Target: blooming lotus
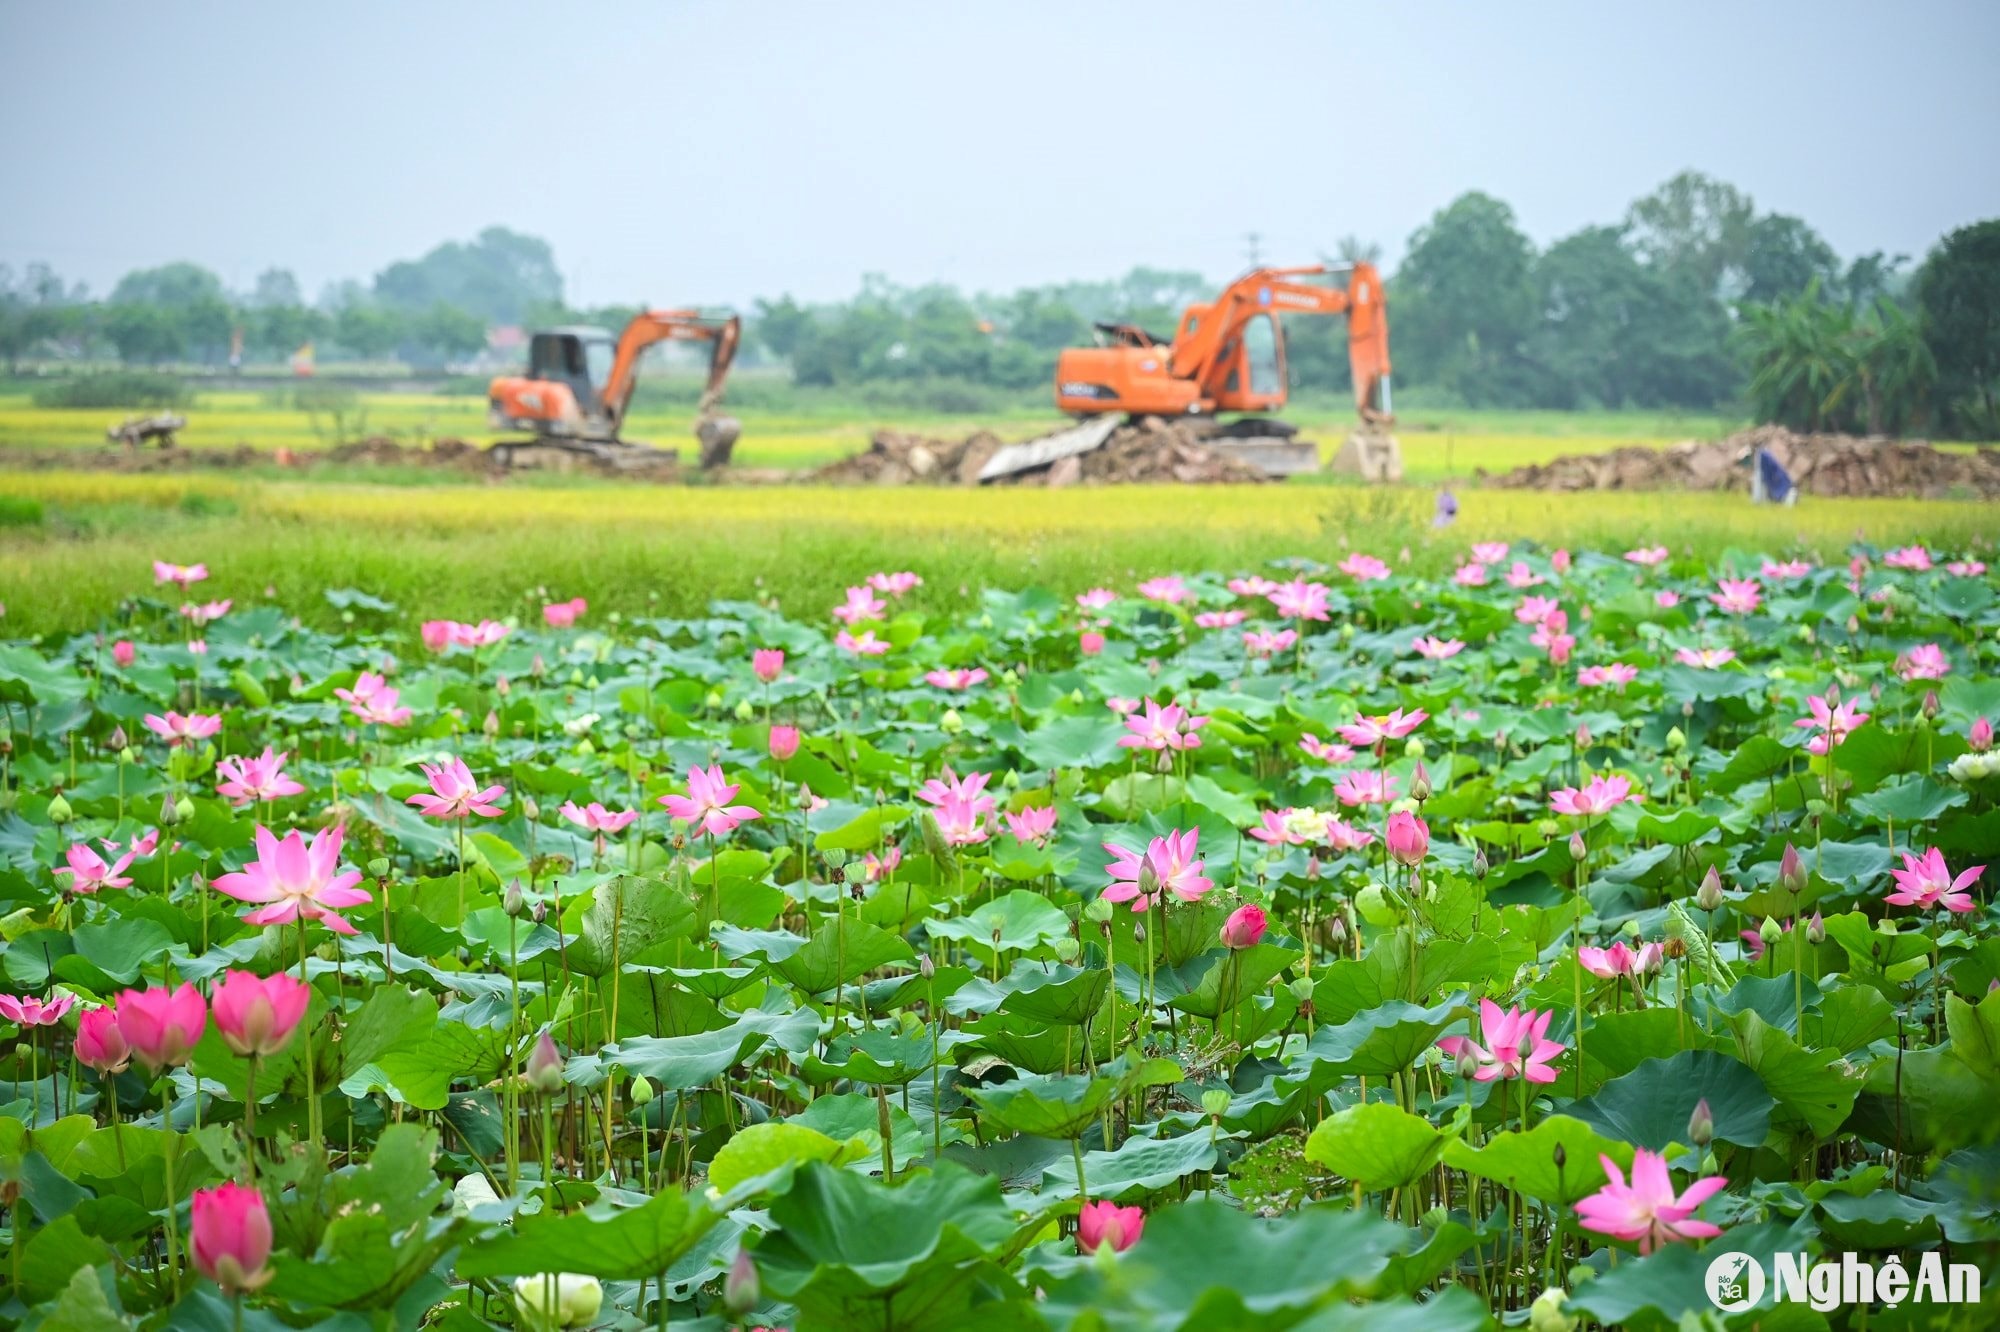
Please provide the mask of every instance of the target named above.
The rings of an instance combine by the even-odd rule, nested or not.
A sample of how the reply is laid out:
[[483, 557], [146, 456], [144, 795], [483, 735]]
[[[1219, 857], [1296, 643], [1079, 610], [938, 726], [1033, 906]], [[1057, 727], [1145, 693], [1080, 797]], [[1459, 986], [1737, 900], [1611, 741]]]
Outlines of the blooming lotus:
[[865, 621], [880, 620], [887, 605], [866, 586], [851, 586], [846, 589], [846, 600], [842, 605], [834, 607], [831, 612], [834, 618], [851, 627]]
[[1899, 673], [1905, 681], [1941, 679], [1950, 672], [1950, 665], [1940, 645], [1934, 642], [1913, 648], [1901, 658]]
[[1503, 542], [1483, 542], [1473, 544], [1471, 548], [1471, 558], [1476, 562], [1487, 565], [1499, 564], [1506, 559], [1510, 551], [1510, 544]]
[[473, 624], [457, 623], [452, 627], [452, 641], [457, 644], [477, 649], [496, 644], [507, 636], [510, 631], [507, 625], [488, 619]]
[[992, 796], [984, 794], [992, 774], [984, 772], [969, 772], [961, 779], [948, 764], [943, 770], [942, 776], [928, 779], [917, 790], [918, 798], [935, 807], [941, 806], [949, 801], [960, 800], [973, 804], [979, 813], [983, 814], [993, 811], [995, 802]]
[[1657, 607], [1661, 609], [1671, 609], [1677, 607], [1682, 599], [1678, 593], [1670, 589], [1662, 589], [1654, 593], [1654, 600]]
[[162, 715], [147, 714], [143, 720], [147, 728], [169, 743], [170, 747], [177, 747], [184, 743], [211, 737], [221, 729], [221, 715], [183, 714], [170, 711]]
[[1445, 1053], [1470, 1065], [1474, 1080], [1521, 1079], [1540, 1084], [1555, 1082], [1558, 1073], [1547, 1062], [1564, 1052], [1566, 1047], [1544, 1037], [1554, 1012], [1510, 1008], [1503, 1010], [1491, 999], [1480, 1000], [1479, 1019], [1483, 1044], [1465, 1036], [1447, 1036], [1436, 1042]]
[[1375, 556], [1357, 552], [1349, 556], [1338, 564], [1338, 569], [1361, 582], [1387, 580], [1391, 572], [1387, 564]]
[[1624, 1241], [1637, 1243], [1643, 1256], [1663, 1244], [1716, 1237], [1722, 1233], [1720, 1227], [1690, 1218], [1701, 1203], [1727, 1185], [1724, 1177], [1700, 1178], [1676, 1196], [1664, 1156], [1642, 1148], [1635, 1150], [1629, 1187], [1616, 1162], [1606, 1155], [1598, 1157], [1608, 1181], [1601, 1189], [1576, 1203], [1580, 1227]]
[[1968, 889], [1983, 873], [1984, 865], [1971, 866], [1953, 879], [1940, 849], [1932, 846], [1922, 857], [1903, 852], [1904, 868], [1890, 871], [1896, 887], [1884, 900], [1891, 905], [1912, 905], [1927, 909], [1942, 909], [1955, 913], [1969, 913], [1976, 908]]
[[1475, 587], [1485, 586], [1489, 581], [1488, 569], [1485, 564], [1475, 561], [1458, 567], [1453, 574], [1453, 580], [1458, 586]]
[[982, 683], [989, 679], [989, 674], [983, 667], [968, 668], [934, 669], [926, 673], [924, 680], [934, 687], [951, 691], [962, 691]]
[[423, 622], [420, 626], [420, 639], [427, 650], [434, 652], [444, 652], [455, 643], [457, 625], [451, 620], [431, 620]]
[[112, 656], [115, 664], [120, 668], [128, 668], [133, 665], [137, 657], [137, 648], [130, 640], [118, 640], [112, 646]]
[[419, 793], [406, 798], [406, 802], [418, 808], [425, 816], [449, 820], [463, 820], [475, 814], [484, 817], [497, 817], [502, 811], [493, 802], [506, 794], [505, 788], [498, 784], [481, 789], [463, 759], [453, 756], [438, 764], [421, 764], [421, 770], [433, 790], [429, 793]]
[[976, 801], [959, 795], [950, 795], [933, 807], [933, 817], [944, 840], [954, 846], [983, 843], [989, 839], [992, 827], [992, 803], [990, 799]]
[[267, 801], [285, 798], [303, 793], [305, 787], [283, 771], [290, 754], [278, 754], [267, 746], [259, 757], [225, 757], [217, 762], [217, 772], [224, 779], [218, 786], [218, 793], [240, 808], [255, 801]]
[[153, 571], [157, 585], [173, 583], [181, 587], [184, 591], [194, 583], [205, 580], [210, 576], [205, 564], [181, 565], [159, 560], [153, 560]]
[[1113, 1253], [1130, 1249], [1141, 1238], [1144, 1222], [1144, 1211], [1136, 1206], [1121, 1207], [1108, 1200], [1086, 1202], [1078, 1212], [1077, 1241], [1080, 1252], [1088, 1254], [1108, 1246]]
[[1614, 686], [1621, 691], [1638, 677], [1637, 669], [1629, 664], [1615, 662], [1608, 664], [1583, 668], [1578, 674], [1578, 684], [1583, 687], [1593, 687]]
[[1137, 590], [1144, 599], [1170, 605], [1178, 604], [1188, 599], [1192, 595], [1178, 576], [1166, 576], [1150, 579], [1138, 585]]
[[1577, 641], [1574, 635], [1567, 632], [1568, 618], [1565, 612], [1555, 609], [1538, 625], [1530, 640], [1533, 645], [1545, 649], [1552, 664], [1561, 665], [1566, 663]]
[[194, 628], [202, 628], [218, 620], [228, 612], [232, 604], [232, 600], [225, 599], [206, 603], [188, 603], [181, 606], [180, 613]]
[[1353, 852], [1363, 850], [1374, 842], [1376, 836], [1371, 832], [1347, 823], [1336, 816], [1329, 816], [1325, 823], [1324, 840], [1335, 850], [1341, 852]]
[[1312, 733], [1305, 733], [1300, 736], [1299, 747], [1309, 756], [1321, 762], [1338, 765], [1350, 762], [1355, 756], [1355, 750], [1348, 745], [1324, 741]]
[[1334, 793], [1341, 804], [1352, 807], [1370, 804], [1387, 804], [1397, 799], [1397, 780], [1393, 775], [1370, 771], [1351, 771], [1343, 774], [1334, 787]]
[[1020, 811], [1008, 811], [1004, 816], [1010, 834], [1019, 842], [1039, 846], [1047, 842], [1054, 832], [1057, 821], [1057, 809], [1052, 805], [1032, 806]]
[[638, 819], [640, 813], [636, 810], [612, 811], [596, 800], [585, 806], [579, 806], [572, 800], [561, 805], [559, 812], [563, 818], [591, 832], [606, 835], [614, 835]]
[[261, 1191], [230, 1181], [211, 1188], [196, 1190], [191, 1197], [189, 1255], [195, 1269], [231, 1296], [258, 1290], [276, 1274], [267, 1266], [273, 1240], [272, 1223]]
[[1091, 611], [1099, 611], [1108, 607], [1116, 601], [1118, 595], [1112, 590], [1100, 587], [1091, 589], [1076, 595], [1075, 602], [1080, 608]]
[[1534, 572], [1526, 562], [1517, 560], [1511, 567], [1505, 580], [1511, 588], [1518, 589], [1541, 584], [1546, 580]]
[[900, 864], [902, 857], [901, 848], [891, 846], [879, 858], [873, 851], [866, 854], [863, 861], [864, 875], [866, 882], [872, 883], [877, 882], [892, 872]]
[[887, 653], [890, 645], [886, 641], [878, 640], [872, 630], [865, 630], [857, 637], [847, 630], [842, 628], [836, 635], [835, 642], [837, 647], [852, 654], [864, 656], [880, 656]]
[[784, 651], [777, 649], [758, 649], [752, 652], [752, 670], [757, 679], [766, 684], [774, 682], [782, 673], [786, 658]]
[[1257, 630], [1243, 632], [1242, 639], [1245, 650], [1249, 655], [1266, 658], [1291, 650], [1298, 643], [1298, 633], [1288, 628], [1268, 631]]
[[726, 783], [719, 763], [705, 770], [698, 765], [690, 768], [687, 775], [688, 795], [663, 795], [660, 800], [675, 821], [689, 824], [712, 837], [730, 835], [740, 823], [761, 818], [761, 813], [748, 805], [730, 805], [741, 785]]
[[586, 598], [578, 597], [567, 601], [546, 604], [543, 609], [543, 617], [547, 626], [554, 629], [567, 629], [573, 627], [579, 619], [589, 609]]
[[1761, 587], [1755, 579], [1720, 579], [1718, 583], [1718, 591], [1710, 596], [1710, 600], [1721, 610], [1728, 614], [1745, 615], [1755, 612], [1761, 604]]
[[1621, 977], [1642, 977], [1659, 969], [1663, 963], [1664, 951], [1659, 943], [1645, 943], [1635, 951], [1620, 939], [1608, 949], [1588, 946], [1578, 947], [1578, 959], [1581, 966], [1593, 975], [1606, 979]]
[[1259, 576], [1231, 578], [1227, 584], [1229, 590], [1240, 597], [1253, 598], [1266, 598], [1279, 586], [1275, 581]]
[[1386, 715], [1358, 715], [1355, 721], [1337, 728], [1343, 740], [1356, 747], [1380, 746], [1390, 740], [1401, 739], [1409, 735], [1428, 718], [1429, 714], [1420, 708], [1406, 714], [1399, 708]]
[[1143, 748], [1155, 751], [1194, 749], [1200, 746], [1201, 738], [1196, 732], [1208, 723], [1208, 718], [1195, 716], [1178, 703], [1163, 707], [1150, 697], [1144, 701], [1144, 715], [1126, 716], [1125, 724], [1129, 732], [1118, 740], [1118, 746], [1128, 748]]
[[1541, 625], [1553, 615], [1560, 613], [1560, 602], [1554, 598], [1537, 595], [1527, 595], [1519, 602], [1514, 611], [1514, 618], [1520, 623], [1532, 625]]
[[282, 971], [267, 977], [232, 969], [214, 987], [210, 998], [211, 1015], [225, 1044], [238, 1056], [251, 1057], [275, 1055], [286, 1046], [308, 1010], [312, 990], [307, 984]]
[[284, 924], [295, 920], [320, 921], [337, 934], [352, 935], [358, 932], [338, 911], [373, 901], [370, 893], [356, 886], [364, 876], [358, 871], [338, 872], [345, 831], [338, 827], [319, 830], [308, 844], [296, 829], [280, 839], [260, 825], [255, 834], [256, 859], [238, 871], [216, 877], [213, 888], [241, 902], [256, 904], [258, 908], [242, 915], [244, 922], [259, 926]]
[[1632, 790], [1629, 779], [1621, 775], [1592, 777], [1582, 788], [1565, 788], [1555, 791], [1550, 798], [1550, 807], [1558, 813], [1594, 817], [1604, 814], [1625, 801], [1640, 799]]
[[1704, 647], [1697, 649], [1683, 647], [1676, 650], [1676, 659], [1682, 664], [1701, 669], [1717, 669], [1736, 659], [1736, 653], [1732, 649]]
[[1967, 559], [1968, 560], [1953, 561], [1945, 566], [1948, 572], [1957, 577], [1966, 578], [1977, 578], [1987, 573], [1987, 566], [1983, 561]]
[[1282, 617], [1325, 622], [1329, 617], [1328, 601], [1331, 590], [1325, 585], [1299, 577], [1278, 586], [1267, 597]]
[[134, 858], [134, 852], [129, 852], [110, 863], [82, 842], [76, 842], [65, 848], [66, 867], [53, 870], [52, 875], [59, 879], [67, 877], [72, 881], [64, 887], [67, 891], [81, 895], [91, 895], [104, 888], [125, 888], [131, 886], [132, 880], [122, 874]]
[[1140, 709], [1141, 700], [1112, 696], [1105, 699], [1107, 708], [1121, 717], [1126, 717]]
[[1670, 555], [1666, 546], [1655, 546], [1627, 551], [1623, 558], [1629, 562], [1644, 567], [1650, 568], [1665, 562]]
[[1203, 876], [1204, 862], [1196, 857], [1199, 831], [1192, 829], [1153, 839], [1144, 853], [1106, 842], [1102, 847], [1115, 858], [1106, 870], [1112, 880], [1102, 893], [1106, 900], [1116, 903], [1132, 901], [1132, 912], [1145, 912], [1162, 893], [1170, 893], [1181, 901], [1196, 902], [1214, 887], [1211, 880]]
[[897, 572], [878, 572], [868, 575], [865, 581], [870, 588], [888, 595], [901, 597], [923, 583], [923, 579], [912, 571], [899, 571]]
[[1239, 608], [1202, 612], [1194, 616], [1197, 627], [1207, 629], [1228, 628], [1243, 623], [1248, 617], [1248, 612]]
[[1870, 719], [1870, 714], [1859, 713], [1857, 703], [1832, 701], [1828, 696], [1812, 695], [1806, 700], [1810, 716], [1794, 720], [1794, 726], [1815, 731], [1806, 747], [1809, 753], [1822, 756], [1845, 742], [1849, 735]]
[[1762, 563], [1760, 572], [1767, 578], [1785, 580], [1801, 578], [1810, 575], [1813, 567], [1808, 561], [1794, 560], [1781, 562], [1765, 559]]
[[73, 994], [59, 991], [46, 1001], [32, 996], [19, 996], [0, 994], [0, 1017], [12, 1022], [24, 1028], [57, 1024], [75, 1004], [76, 998]]
[[1259, 826], [1249, 829], [1248, 836], [1272, 846], [1287, 845], [1303, 845], [1319, 841], [1324, 838], [1328, 816], [1323, 812], [1309, 808], [1292, 807], [1281, 810], [1267, 810], [1262, 812]]
[[1429, 660], [1442, 660], [1451, 658], [1463, 650], [1466, 645], [1462, 640], [1453, 639], [1449, 640], [1441, 639], [1434, 635], [1427, 635], [1416, 640], [1413, 645], [1413, 649], [1419, 656]]
[[161, 987], [122, 991], [116, 999], [115, 1015], [118, 1029], [133, 1056], [156, 1075], [163, 1068], [185, 1064], [207, 1025], [207, 1004], [192, 984], [184, 983], [171, 990]]
[[1932, 557], [1926, 548], [1920, 545], [1912, 545], [1890, 551], [1884, 555], [1883, 562], [1886, 567], [1902, 570], [1918, 572], [1930, 570], [1933, 566]]

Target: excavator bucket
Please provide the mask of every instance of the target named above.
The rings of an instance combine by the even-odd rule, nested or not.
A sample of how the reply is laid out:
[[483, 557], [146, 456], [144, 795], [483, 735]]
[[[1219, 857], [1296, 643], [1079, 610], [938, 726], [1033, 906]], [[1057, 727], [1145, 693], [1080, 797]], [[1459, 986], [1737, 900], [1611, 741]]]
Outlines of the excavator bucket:
[[734, 445], [741, 433], [741, 422], [732, 416], [705, 413], [697, 422], [694, 432], [700, 446], [700, 466], [705, 470], [725, 466], [730, 462]]

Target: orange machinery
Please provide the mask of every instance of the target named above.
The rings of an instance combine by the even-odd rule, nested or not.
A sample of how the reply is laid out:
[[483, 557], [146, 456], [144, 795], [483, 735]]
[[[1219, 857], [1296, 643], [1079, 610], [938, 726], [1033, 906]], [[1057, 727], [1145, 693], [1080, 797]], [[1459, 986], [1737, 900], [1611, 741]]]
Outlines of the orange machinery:
[[738, 316], [709, 317], [692, 310], [651, 310], [637, 315], [616, 339], [605, 329], [577, 326], [534, 332], [526, 375], [495, 377], [489, 387], [490, 419], [495, 428], [530, 430], [536, 437], [533, 445], [505, 444], [496, 446], [510, 463], [552, 448], [600, 456], [635, 445], [621, 438], [621, 429], [637, 383], [642, 352], [663, 340], [711, 343], [709, 375], [699, 403], [695, 433], [701, 444], [704, 466], [726, 460], [741, 427], [733, 418], [715, 414], [740, 341], [741, 325]]
[[1213, 302], [1188, 307], [1171, 342], [1163, 342], [1132, 324], [1098, 325], [1109, 345], [1064, 350], [1059, 356], [1056, 374], [1056, 402], [1062, 411], [1085, 416], [1108, 414], [1177, 416], [1278, 410], [1287, 402], [1287, 382], [1281, 314], [1346, 314], [1349, 326], [1349, 356], [1357, 409], [1366, 424], [1392, 421], [1387, 317], [1379, 272], [1368, 262], [1348, 266], [1345, 289], [1302, 280], [1341, 271], [1325, 266], [1256, 269], [1230, 284]]

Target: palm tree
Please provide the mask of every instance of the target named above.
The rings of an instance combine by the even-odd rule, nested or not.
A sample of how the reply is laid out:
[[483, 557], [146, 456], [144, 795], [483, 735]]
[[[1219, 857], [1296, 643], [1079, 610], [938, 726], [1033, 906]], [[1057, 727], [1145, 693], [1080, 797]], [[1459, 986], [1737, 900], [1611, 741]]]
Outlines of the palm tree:
[[1795, 298], [1745, 306], [1739, 336], [1747, 352], [1751, 370], [1749, 390], [1758, 419], [1818, 431], [1839, 415], [1843, 403], [1858, 383], [1853, 317], [1843, 308], [1822, 299], [1817, 278]]
[[1867, 406], [1867, 428], [1870, 434], [1891, 433], [1899, 435], [1926, 424], [1932, 392], [1937, 379], [1937, 366], [1930, 349], [1915, 322], [1901, 308], [1886, 298], [1877, 298], [1873, 320], [1859, 325], [1855, 333], [1857, 371], [1863, 383]]

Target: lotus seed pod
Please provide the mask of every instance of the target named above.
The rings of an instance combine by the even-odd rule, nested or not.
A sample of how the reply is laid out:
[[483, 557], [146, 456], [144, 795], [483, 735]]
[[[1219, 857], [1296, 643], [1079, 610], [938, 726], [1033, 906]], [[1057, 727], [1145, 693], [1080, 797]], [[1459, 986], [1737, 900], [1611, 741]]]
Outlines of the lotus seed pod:
[[1421, 738], [1412, 735], [1407, 741], [1404, 748], [1405, 756], [1414, 759], [1422, 759], [1426, 753], [1426, 747]]
[[1094, 923], [1101, 923], [1111, 920], [1115, 906], [1107, 899], [1101, 896], [1094, 899], [1083, 908], [1082, 914], [1085, 919]]
[[1204, 1090], [1201, 1100], [1204, 1113], [1213, 1119], [1218, 1119], [1227, 1112], [1233, 1099], [1230, 1091], [1225, 1088]]
[[1072, 964], [1080, 954], [1080, 946], [1075, 938], [1068, 936], [1064, 936], [1054, 941], [1052, 947], [1059, 961], [1065, 964]]
[[1303, 1002], [1311, 998], [1314, 986], [1310, 979], [1303, 977], [1299, 977], [1288, 983], [1288, 988], [1293, 998]]
[[388, 857], [377, 856], [370, 859], [365, 867], [369, 875], [378, 880], [385, 878], [389, 873], [392, 865]]

